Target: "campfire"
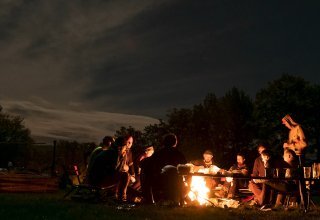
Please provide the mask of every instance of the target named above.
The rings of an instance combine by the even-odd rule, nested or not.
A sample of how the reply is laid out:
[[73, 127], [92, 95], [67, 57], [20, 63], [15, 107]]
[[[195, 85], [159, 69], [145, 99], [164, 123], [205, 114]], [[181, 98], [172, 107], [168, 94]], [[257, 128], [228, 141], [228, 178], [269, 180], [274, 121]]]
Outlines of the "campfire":
[[191, 181], [190, 190], [188, 194], [189, 197], [192, 202], [195, 201], [196, 201], [201, 205], [208, 205], [209, 201], [209, 197], [208, 195], [210, 191], [208, 187], [206, 186], [206, 182], [204, 178], [205, 177], [197, 176], [193, 176]]
[[[188, 192], [186, 201], [186, 205], [190, 205], [211, 206], [225, 208], [238, 208], [240, 204], [239, 201], [231, 199], [223, 198], [210, 198], [211, 193], [212, 194], [206, 184], [206, 177], [202, 176], [192, 176], [191, 179], [189, 187], [190, 191]], [[209, 173], [213, 174], [213, 173], [217, 174], [217, 170], [211, 168], [211, 171], [210, 169], [202, 171], [203, 170], [198, 170], [197, 174], [198, 173]], [[193, 173], [193, 169], [186, 170], [185, 168], [184, 172], [189, 171], [187, 172]], [[218, 190], [222, 188], [221, 187], [218, 187], [214, 190]], [[184, 183], [188, 184], [187, 182]]]

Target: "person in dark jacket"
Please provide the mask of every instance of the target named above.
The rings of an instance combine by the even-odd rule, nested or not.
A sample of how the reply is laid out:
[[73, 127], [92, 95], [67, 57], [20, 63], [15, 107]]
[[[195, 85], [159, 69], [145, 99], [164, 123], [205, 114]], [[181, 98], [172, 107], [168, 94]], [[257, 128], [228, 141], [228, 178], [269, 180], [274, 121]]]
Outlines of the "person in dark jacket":
[[128, 172], [129, 168], [126, 164], [126, 140], [122, 137], [118, 137], [115, 142], [113, 146], [108, 149], [99, 153], [95, 158], [93, 162], [92, 161], [92, 166], [91, 170], [88, 174], [88, 183], [94, 186], [111, 188], [113, 185], [116, 195], [117, 199], [124, 201], [126, 201], [126, 188], [128, 185], [129, 179]]
[[[143, 178], [147, 183], [141, 185], [146, 188], [142, 190], [148, 193], [152, 192], [153, 198], [156, 202], [162, 200], [170, 200], [174, 202], [178, 202], [181, 190], [182, 182], [182, 178], [178, 175], [177, 168], [177, 164], [186, 164], [187, 162], [185, 157], [176, 147], [178, 142], [175, 134], [170, 133], [164, 136], [162, 145], [164, 146], [161, 149], [157, 151], [150, 157], [144, 160], [145, 165], [141, 163], [141, 167], [144, 178]], [[152, 198], [152, 196], [148, 196], [144, 195], [148, 198]]]
[[110, 149], [114, 141], [113, 137], [109, 136], [105, 136], [103, 139], [101, 144], [92, 151], [89, 157], [88, 162], [86, 174], [86, 176], [84, 180], [85, 183], [88, 183], [88, 176], [91, 171], [93, 163], [98, 155], [103, 151]]
[[[238, 189], [241, 188], [247, 188], [248, 184], [247, 185], [247, 180], [234, 178], [230, 177], [227, 177], [225, 181], [221, 191], [216, 194], [218, 197], [222, 197], [224, 198], [226, 197], [230, 199], [234, 198], [236, 193], [238, 193]], [[230, 167], [229, 171], [235, 177], [245, 177], [249, 175], [248, 167], [246, 164], [245, 159], [246, 161], [244, 154], [240, 153], [238, 153], [236, 157], [237, 159], [237, 163]]]

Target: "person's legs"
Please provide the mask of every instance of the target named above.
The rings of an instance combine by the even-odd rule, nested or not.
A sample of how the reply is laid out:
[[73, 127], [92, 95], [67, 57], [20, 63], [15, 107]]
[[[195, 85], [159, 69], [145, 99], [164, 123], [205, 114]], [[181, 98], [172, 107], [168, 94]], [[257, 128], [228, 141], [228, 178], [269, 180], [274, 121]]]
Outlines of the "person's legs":
[[171, 166], [173, 167], [169, 167], [166, 169], [161, 174], [161, 182], [163, 183], [163, 187], [162, 187], [164, 195], [164, 199], [166, 200], [170, 200], [176, 203], [179, 203], [180, 201], [180, 197], [182, 193], [182, 186], [183, 184], [182, 177], [178, 175], [176, 167]]
[[253, 183], [255, 182], [251, 181], [249, 183], [249, 189], [254, 195], [254, 199], [259, 205], [262, 204], [262, 184], [258, 183]]
[[273, 194], [274, 193], [272, 188], [264, 183], [263, 182], [262, 188], [261, 195], [260, 193], [259, 200], [259, 205], [266, 205], [266, 204], [270, 205], [272, 204]]
[[288, 184], [286, 182], [274, 181], [267, 181], [265, 184], [276, 190], [280, 192], [287, 192], [288, 190]]
[[275, 207], [279, 207], [283, 205], [284, 197], [285, 196], [281, 193], [277, 193], [276, 202], [275, 203]]
[[118, 200], [126, 201], [127, 199], [127, 188], [129, 184], [130, 178], [128, 173], [126, 172], [121, 172], [119, 177], [119, 181], [117, 187], [117, 191], [116, 196]]
[[233, 179], [233, 180], [230, 184], [230, 186], [228, 192], [227, 198], [234, 198], [235, 195], [237, 190], [238, 190], [239, 186], [239, 182], [240, 183], [238, 179]]
[[140, 177], [141, 179], [141, 188], [143, 200], [144, 203], [149, 204], [153, 204], [154, 202], [152, 188], [152, 175], [148, 175], [147, 173], [141, 173]]

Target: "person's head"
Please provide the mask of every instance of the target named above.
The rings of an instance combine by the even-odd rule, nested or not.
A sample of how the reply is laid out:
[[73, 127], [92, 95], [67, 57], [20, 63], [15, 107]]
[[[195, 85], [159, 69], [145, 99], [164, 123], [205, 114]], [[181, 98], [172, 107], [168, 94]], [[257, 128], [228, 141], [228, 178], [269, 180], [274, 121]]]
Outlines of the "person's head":
[[259, 144], [257, 148], [258, 153], [261, 155], [262, 152], [266, 150], [267, 150], [267, 148], [265, 144]]
[[133, 144], [133, 136], [132, 135], [128, 135], [126, 136], [125, 136], [127, 147], [127, 149], [131, 149], [131, 148]]
[[285, 162], [290, 163], [294, 161], [296, 157], [296, 155], [294, 151], [289, 149], [285, 149], [284, 151], [283, 158]]
[[265, 165], [270, 159], [271, 157], [271, 152], [269, 150], [265, 150], [261, 152], [262, 161], [264, 162]]
[[288, 129], [292, 129], [293, 127], [297, 126], [297, 123], [293, 120], [289, 114], [288, 114], [282, 118], [282, 124], [284, 124]]
[[166, 135], [165, 135], [163, 139], [163, 146], [166, 147], [176, 147], [177, 143], [177, 138], [175, 134], [171, 133]]
[[245, 158], [244, 154], [240, 153], [238, 153], [237, 156], [237, 162], [239, 165], [243, 165], [245, 162]]
[[208, 150], [206, 150], [205, 152], [204, 150], [203, 157], [205, 162], [211, 162], [213, 158], [213, 154], [212, 151]]
[[101, 147], [110, 147], [114, 141], [113, 137], [109, 136], [105, 136], [102, 141], [102, 145], [104, 145]]
[[146, 147], [144, 152], [145, 152], [146, 157], [149, 157], [153, 155], [154, 151], [154, 147], [152, 146], [148, 146]]
[[117, 149], [118, 153], [124, 155], [126, 153], [127, 147], [127, 142], [126, 138], [125, 138], [121, 136], [117, 138], [116, 139], [114, 143], [115, 148]]

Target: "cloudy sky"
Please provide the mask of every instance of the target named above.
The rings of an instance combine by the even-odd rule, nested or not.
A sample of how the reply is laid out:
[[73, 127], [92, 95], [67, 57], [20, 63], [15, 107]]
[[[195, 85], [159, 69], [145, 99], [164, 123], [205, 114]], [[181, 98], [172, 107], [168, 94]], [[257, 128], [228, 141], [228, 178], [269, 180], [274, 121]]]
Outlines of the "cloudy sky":
[[[117, 121], [124, 122], [128, 125], [139, 126], [155, 123], [158, 118], [165, 119], [166, 112], [171, 108], [189, 107], [202, 101], [206, 94], [211, 93], [221, 96], [233, 86], [244, 90], [253, 97], [258, 90], [266, 86], [269, 81], [277, 79], [283, 72], [301, 76], [313, 83], [320, 83], [319, 65], [320, 37], [320, 1], [291, 1], [187, 0], [71, 0], [1, 0], [0, 8], [0, 103], [6, 111], [22, 114], [31, 130], [45, 130], [40, 118], [34, 110], [40, 108], [48, 123], [55, 123], [52, 115], [58, 113], [60, 121], [51, 133], [64, 129], [68, 123], [81, 127], [83, 122], [91, 124], [104, 113], [105, 120], [102, 127], [114, 128], [115, 124], [107, 121], [117, 113]], [[97, 136], [97, 131], [89, 130]]]

